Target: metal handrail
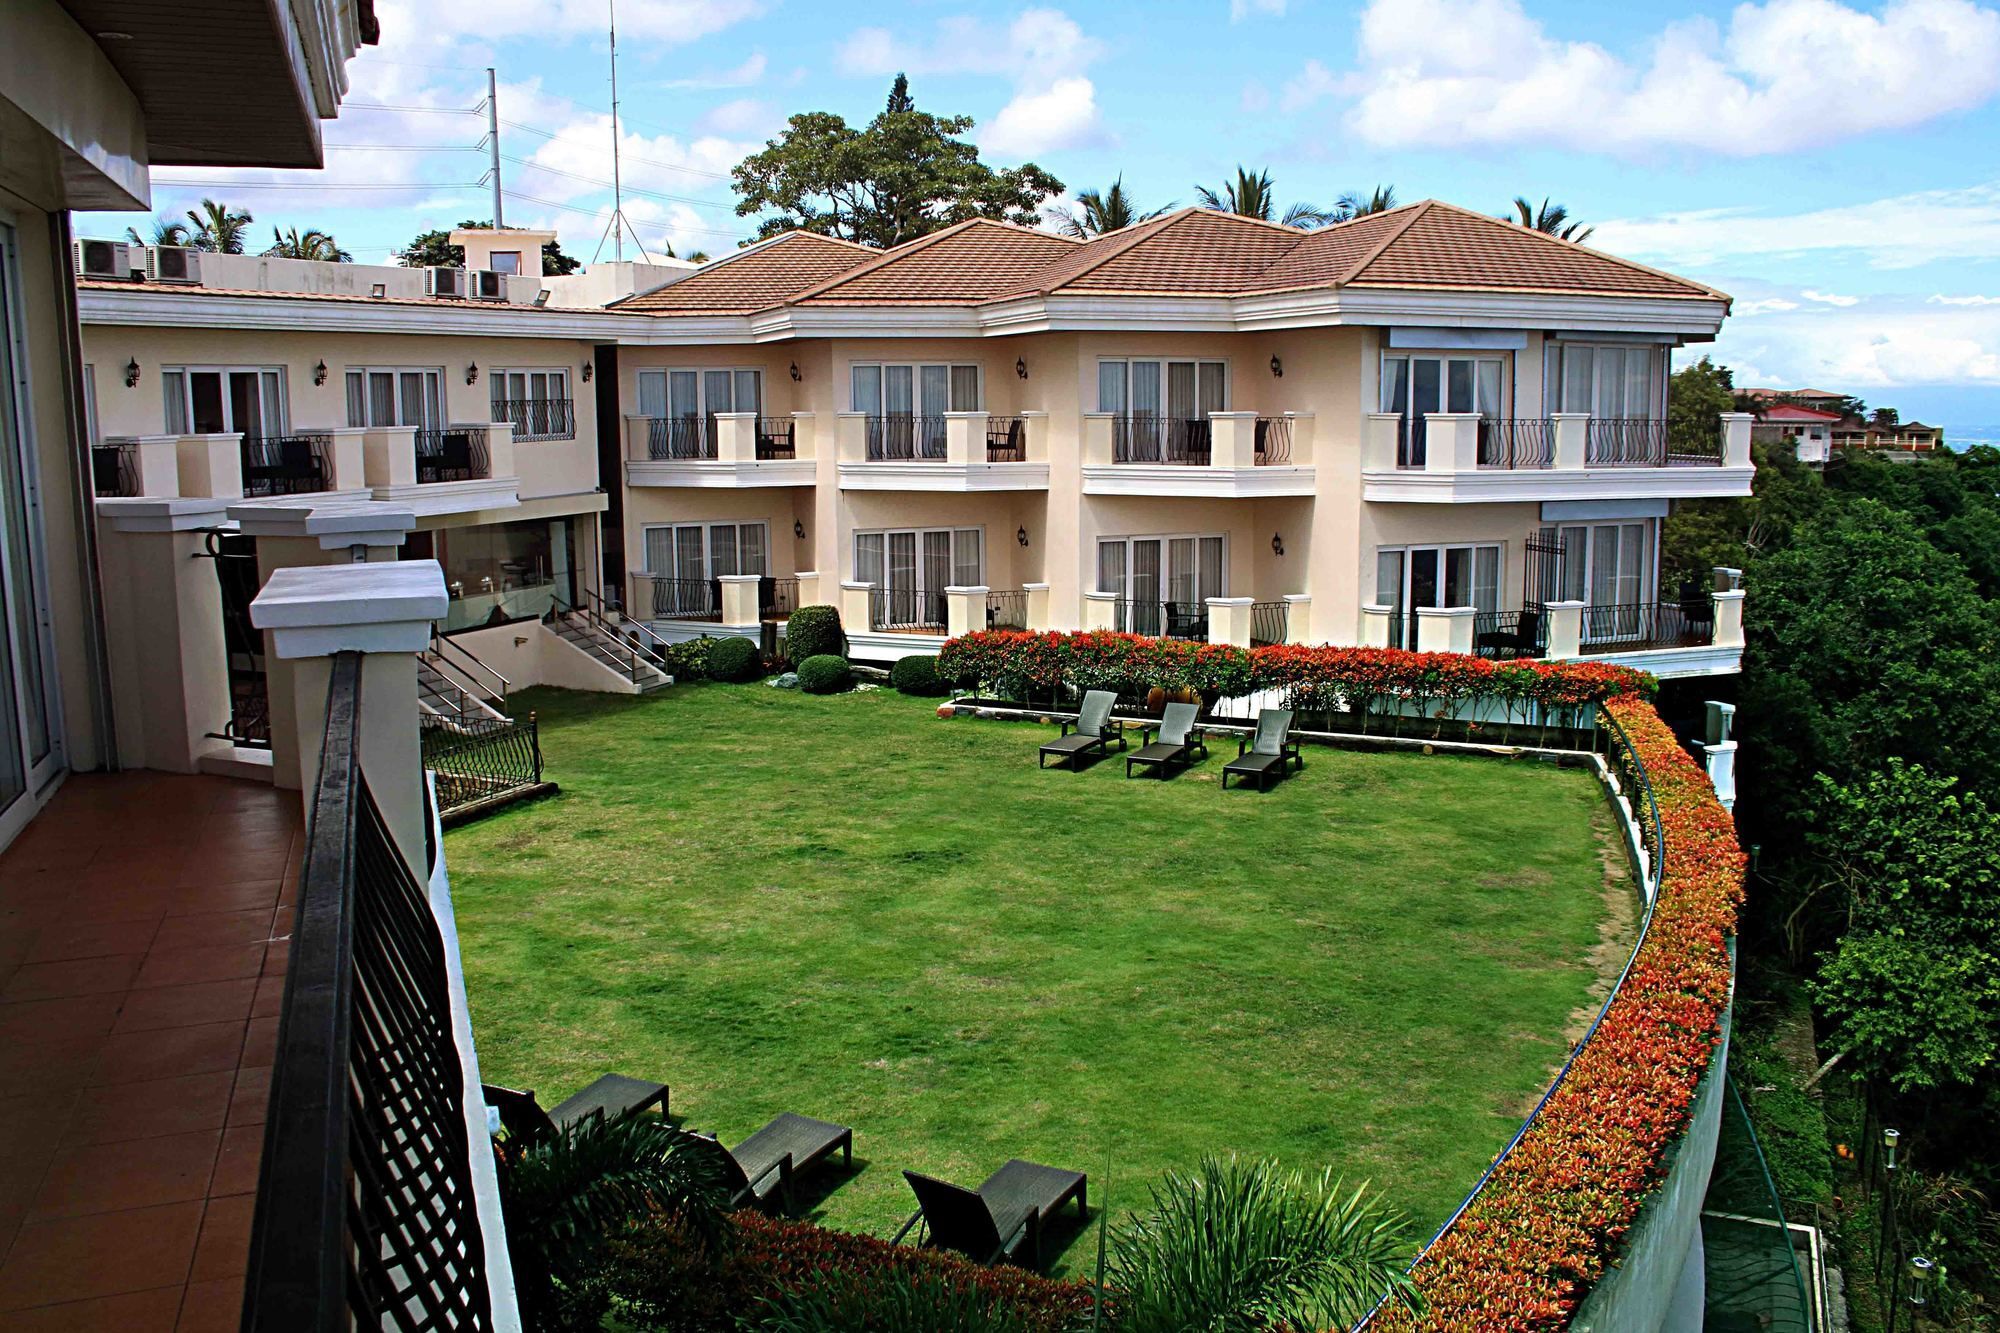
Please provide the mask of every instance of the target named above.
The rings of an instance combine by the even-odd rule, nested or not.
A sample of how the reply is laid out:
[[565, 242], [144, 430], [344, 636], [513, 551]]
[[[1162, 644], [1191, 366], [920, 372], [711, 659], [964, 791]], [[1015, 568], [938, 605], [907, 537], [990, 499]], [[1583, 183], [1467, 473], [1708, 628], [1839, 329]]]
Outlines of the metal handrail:
[[[439, 634], [433, 626], [430, 652], [456, 669], [464, 671], [469, 675], [482, 674], [498, 684], [496, 688], [489, 684], [488, 693], [492, 699], [504, 702], [512, 687], [509, 678], [474, 655], [462, 646]], [[463, 662], [446, 658], [445, 648], [463, 658]]]
[[[617, 651], [629, 657], [628, 676], [636, 684], [639, 680], [641, 665], [667, 675], [670, 671], [664, 656], [641, 643], [635, 635], [627, 636], [623, 628], [630, 625], [663, 647], [665, 641], [638, 622], [628, 619], [614, 625], [605, 614], [606, 602], [587, 587], [579, 586], [578, 604], [569, 607], [610, 640]], [[566, 604], [559, 592], [556, 599], [559, 605]]]

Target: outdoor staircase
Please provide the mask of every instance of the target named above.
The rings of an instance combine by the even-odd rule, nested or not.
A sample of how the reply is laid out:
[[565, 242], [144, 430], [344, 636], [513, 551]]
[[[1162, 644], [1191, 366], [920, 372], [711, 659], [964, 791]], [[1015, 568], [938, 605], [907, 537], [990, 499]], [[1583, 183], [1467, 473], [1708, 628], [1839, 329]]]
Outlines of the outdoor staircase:
[[455, 721], [499, 719], [507, 716], [495, 703], [504, 703], [504, 698], [496, 701], [465, 687], [445, 671], [441, 662], [431, 651], [418, 654], [417, 663], [418, 702], [420, 710]]
[[603, 617], [590, 611], [557, 606], [545, 622], [554, 633], [610, 670], [632, 682], [639, 693], [651, 693], [673, 683], [663, 661], [652, 651], [619, 632]]

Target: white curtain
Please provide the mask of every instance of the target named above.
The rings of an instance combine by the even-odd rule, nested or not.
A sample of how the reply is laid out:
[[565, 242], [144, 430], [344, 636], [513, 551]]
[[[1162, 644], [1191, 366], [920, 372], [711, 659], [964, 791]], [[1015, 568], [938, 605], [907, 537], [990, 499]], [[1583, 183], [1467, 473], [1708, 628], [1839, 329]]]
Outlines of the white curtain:
[[950, 374], [951, 378], [950, 391], [951, 411], [980, 411], [979, 367], [970, 365], [951, 366]]

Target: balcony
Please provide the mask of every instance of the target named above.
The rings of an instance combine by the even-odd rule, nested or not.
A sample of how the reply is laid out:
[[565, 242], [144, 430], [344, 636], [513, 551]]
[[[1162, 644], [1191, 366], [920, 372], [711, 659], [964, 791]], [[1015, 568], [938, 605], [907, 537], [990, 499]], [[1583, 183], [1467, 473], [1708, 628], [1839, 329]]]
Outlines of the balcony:
[[785, 416], [760, 416], [754, 413], [721, 413], [708, 416], [652, 417], [625, 417], [627, 480], [633, 486], [735, 488], [812, 485], [815, 480], [817, 451], [814, 413], [800, 412]]
[[760, 634], [762, 625], [783, 622], [799, 605], [799, 579], [752, 575], [731, 575], [708, 579], [687, 579], [636, 571], [630, 575], [631, 590], [624, 612], [629, 617], [647, 622], [653, 632], [669, 642], [714, 635], [721, 632]]
[[1111, 630], [1155, 637], [1249, 648], [1309, 641], [1311, 600], [1308, 594], [1288, 594], [1281, 597], [1260, 599], [1245, 596], [1174, 600], [1125, 597], [1113, 592], [1091, 591], [1084, 594], [1084, 629]]
[[1089, 413], [1083, 416], [1083, 490], [1085, 494], [1241, 498], [1312, 495], [1316, 486], [1312, 465], [1313, 423], [1312, 414], [1261, 415], [1249, 412], [1217, 412], [1204, 419]]
[[1413, 418], [1398, 413], [1371, 413], [1364, 419], [1363, 496], [1374, 502], [1483, 503], [1577, 499], [1661, 499], [1742, 497], [1751, 494], [1750, 415], [1725, 413], [1714, 431], [1697, 435], [1675, 431], [1658, 419], [1603, 419], [1570, 412], [1523, 420], [1494, 419], [1475, 413], [1432, 413]]
[[573, 440], [577, 434], [573, 400], [566, 398], [521, 398], [496, 400], [493, 405], [495, 419], [511, 423], [515, 441], [544, 441]]
[[324, 493], [333, 488], [333, 439], [330, 434], [318, 433], [270, 437], [244, 436], [241, 446], [241, 474], [243, 495], [247, 498]]
[[844, 490], [974, 492], [1046, 490], [1049, 478], [1046, 415], [1035, 411], [1000, 417], [983, 412], [952, 412], [935, 415], [841, 413], [836, 424], [839, 482]]

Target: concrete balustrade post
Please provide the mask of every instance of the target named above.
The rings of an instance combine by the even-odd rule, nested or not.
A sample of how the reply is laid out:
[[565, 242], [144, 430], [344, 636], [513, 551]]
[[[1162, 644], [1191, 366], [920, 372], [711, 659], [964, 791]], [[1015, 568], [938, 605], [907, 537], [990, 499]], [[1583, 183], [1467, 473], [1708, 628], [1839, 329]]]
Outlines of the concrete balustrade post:
[[821, 575], [816, 571], [801, 571], [794, 576], [798, 587], [796, 604], [801, 607], [822, 604], [821, 583]]
[[1398, 413], [1374, 412], [1365, 415], [1363, 441], [1363, 470], [1368, 471], [1393, 471], [1397, 466], [1402, 418]]
[[1211, 451], [1211, 465], [1217, 468], [1246, 469], [1256, 466], [1255, 447], [1255, 431], [1257, 416], [1256, 412], [1211, 412], [1210, 417]]
[[984, 586], [969, 585], [965, 586], [948, 586], [945, 590], [947, 609], [947, 635], [954, 638], [986, 628], [988, 588]]
[[1286, 604], [1286, 622], [1285, 643], [1301, 645], [1311, 643], [1312, 597], [1307, 594], [1286, 594], [1283, 599]]
[[811, 411], [794, 411], [791, 415], [793, 426], [795, 458], [802, 460], [819, 457], [817, 433], [817, 414]]
[[1715, 613], [1713, 646], [1720, 648], [1740, 648], [1744, 646], [1743, 610], [1744, 592], [1739, 589], [1714, 594]]
[[1737, 795], [1735, 768], [1738, 744], [1733, 740], [1703, 745], [1705, 767], [1719, 802], [1725, 810], [1733, 810]]
[[1049, 414], [1045, 411], [1024, 411], [1019, 414], [1023, 422], [1025, 461], [1045, 463], [1049, 461]]
[[1313, 462], [1313, 450], [1315, 431], [1315, 414], [1310, 412], [1287, 412], [1282, 415], [1290, 422], [1291, 436], [1291, 464], [1295, 466], [1310, 466]]
[[1208, 642], [1213, 645], [1217, 644], [1248, 648], [1251, 640], [1253, 598], [1247, 597], [1207, 598], [1208, 622]]
[[755, 460], [756, 417], [754, 413], [716, 413], [712, 419], [716, 461], [728, 463], [741, 463]]
[[1052, 629], [1050, 610], [1050, 585], [1045, 582], [1024, 584], [1025, 602], [1025, 628], [1030, 631], [1042, 632]]
[[242, 498], [242, 434], [238, 432], [205, 434], [185, 434], [177, 438], [178, 494], [187, 497], [204, 497], [228, 500]]
[[626, 448], [625, 456], [628, 461], [648, 461], [651, 456], [651, 418], [634, 414], [627, 414], [622, 418]]
[[1116, 596], [1111, 593], [1092, 590], [1084, 593], [1083, 604], [1083, 629], [1087, 631], [1110, 630], [1116, 627]]
[[853, 581], [842, 581], [840, 609], [843, 627], [847, 633], [868, 632], [875, 628], [872, 622], [872, 594], [876, 586], [873, 582]]
[[367, 486], [365, 467], [365, 439], [368, 432], [363, 428], [344, 427], [331, 429], [323, 432], [328, 438], [328, 455], [326, 462], [329, 473], [329, 490], [336, 492], [365, 490]]
[[1557, 470], [1581, 470], [1586, 466], [1589, 418], [1587, 413], [1559, 412], [1551, 414], [1554, 430], [1553, 467]]
[[1752, 465], [1751, 444], [1754, 415], [1749, 413], [1731, 412], [1721, 414], [1723, 438], [1723, 465], [1729, 467], [1748, 467]]
[[1713, 745], [1733, 739], [1733, 727], [1736, 705], [1720, 701], [1705, 701], [1705, 743]]
[[1360, 646], [1380, 648], [1392, 646], [1391, 641], [1392, 619], [1395, 613], [1393, 607], [1379, 604], [1366, 604], [1361, 609]]
[[518, 476], [515, 453], [514, 428], [510, 421], [487, 423], [474, 423], [474, 428], [482, 428], [486, 431], [488, 452], [488, 478], [514, 477]]
[[946, 412], [945, 417], [945, 462], [958, 465], [986, 462], [987, 412]]
[[720, 606], [721, 624], [738, 627], [761, 624], [761, 607], [759, 603], [760, 575], [719, 575], [717, 581], [720, 586]]
[[1417, 650], [1427, 652], [1448, 652], [1469, 654], [1473, 649], [1475, 608], [1470, 606], [1444, 608], [1417, 608]]
[[1425, 471], [1434, 474], [1467, 474], [1476, 471], [1479, 413], [1433, 413], [1426, 415], [1426, 448]]
[[1087, 466], [1111, 464], [1114, 460], [1114, 430], [1115, 414], [1103, 412], [1082, 413], [1081, 465]]
[[378, 488], [415, 485], [417, 480], [415, 441], [416, 428], [411, 426], [369, 428], [364, 435], [364, 473], [366, 484], [372, 488]]
[[1567, 659], [1579, 656], [1581, 651], [1582, 618], [1586, 603], [1579, 601], [1559, 601], [1545, 604], [1547, 619], [1547, 656], [1552, 660]]
[[862, 413], [845, 412], [836, 414], [836, 442], [838, 462], [860, 462], [866, 460], [866, 452], [868, 417]]

